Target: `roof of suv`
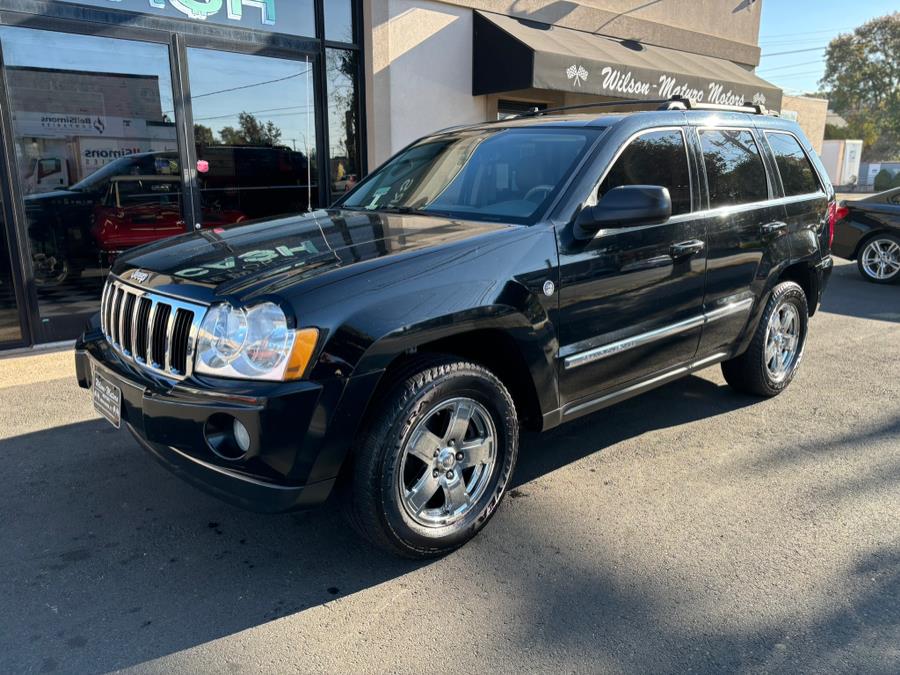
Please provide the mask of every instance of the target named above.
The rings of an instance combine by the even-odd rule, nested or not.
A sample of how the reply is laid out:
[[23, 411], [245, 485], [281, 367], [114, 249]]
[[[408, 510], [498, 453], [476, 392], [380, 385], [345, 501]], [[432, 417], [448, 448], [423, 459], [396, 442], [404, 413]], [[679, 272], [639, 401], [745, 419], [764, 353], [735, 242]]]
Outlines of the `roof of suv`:
[[[697, 103], [688, 99], [674, 97], [663, 101], [652, 100], [648, 101], [628, 100], [592, 103], [548, 110], [537, 110], [501, 120], [454, 127], [442, 131], [530, 127], [591, 127], [604, 128], [615, 125], [625, 119], [639, 116], [681, 122], [686, 118], [708, 120], [713, 116], [746, 124], [749, 119], [771, 121], [775, 127], [793, 126], [790, 122], [778, 117], [761, 106], [755, 105], [732, 106]], [[574, 112], [590, 108], [626, 108], [599, 112]]]

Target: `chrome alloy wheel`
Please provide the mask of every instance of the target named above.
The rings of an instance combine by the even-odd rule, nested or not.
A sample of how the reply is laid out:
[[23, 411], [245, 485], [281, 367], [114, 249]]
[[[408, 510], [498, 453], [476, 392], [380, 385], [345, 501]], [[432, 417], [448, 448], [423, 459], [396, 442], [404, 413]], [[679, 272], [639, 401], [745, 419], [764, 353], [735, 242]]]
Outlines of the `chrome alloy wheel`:
[[409, 436], [402, 450], [397, 485], [401, 502], [408, 516], [424, 527], [442, 527], [458, 521], [466, 516], [485, 493], [497, 461], [497, 435], [491, 415], [483, 405], [471, 398], [454, 398], [440, 404], [418, 423]]
[[786, 378], [795, 364], [798, 356], [800, 343], [800, 321], [799, 312], [793, 304], [786, 302], [778, 307], [772, 314], [767, 327], [765, 341], [765, 351], [766, 367], [771, 378], [776, 382], [781, 382]]
[[900, 244], [889, 239], [874, 239], [866, 245], [860, 256], [863, 269], [872, 279], [885, 280], [892, 278], [900, 272]]

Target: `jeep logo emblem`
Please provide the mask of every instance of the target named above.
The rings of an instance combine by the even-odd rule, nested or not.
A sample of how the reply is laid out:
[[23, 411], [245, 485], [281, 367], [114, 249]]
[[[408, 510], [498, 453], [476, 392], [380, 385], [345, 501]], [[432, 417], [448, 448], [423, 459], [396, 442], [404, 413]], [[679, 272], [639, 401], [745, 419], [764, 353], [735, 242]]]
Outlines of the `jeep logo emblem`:
[[130, 279], [142, 284], [147, 281], [150, 277], [150, 273], [142, 270], [135, 270], [130, 274]]

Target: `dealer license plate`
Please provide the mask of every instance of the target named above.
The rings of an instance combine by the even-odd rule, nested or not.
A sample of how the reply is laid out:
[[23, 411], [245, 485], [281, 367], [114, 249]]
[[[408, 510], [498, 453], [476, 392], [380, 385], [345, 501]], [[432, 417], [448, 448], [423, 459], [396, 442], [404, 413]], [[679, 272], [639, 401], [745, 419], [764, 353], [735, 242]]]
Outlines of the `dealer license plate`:
[[95, 409], [116, 428], [120, 428], [121, 420], [121, 389], [110, 382], [99, 372], [94, 372], [92, 395]]

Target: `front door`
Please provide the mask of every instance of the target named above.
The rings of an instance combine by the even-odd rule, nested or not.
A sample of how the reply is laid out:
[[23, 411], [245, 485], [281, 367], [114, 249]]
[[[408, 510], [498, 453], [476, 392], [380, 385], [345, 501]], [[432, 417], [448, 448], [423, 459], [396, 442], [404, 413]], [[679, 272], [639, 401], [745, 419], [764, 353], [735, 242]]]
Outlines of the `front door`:
[[672, 217], [663, 224], [602, 230], [590, 241], [574, 243], [566, 236], [560, 236], [560, 394], [563, 405], [589, 400], [601, 392], [624, 386], [630, 381], [691, 361], [696, 351], [702, 325], [702, 303], [705, 267], [705, 230], [692, 215], [698, 202], [697, 173], [688, 154], [685, 134], [681, 128], [660, 128], [641, 132], [629, 140], [587, 204], [594, 205], [606, 191], [621, 185], [660, 185], [668, 188], [672, 201]]

